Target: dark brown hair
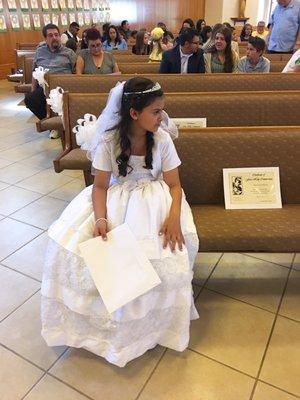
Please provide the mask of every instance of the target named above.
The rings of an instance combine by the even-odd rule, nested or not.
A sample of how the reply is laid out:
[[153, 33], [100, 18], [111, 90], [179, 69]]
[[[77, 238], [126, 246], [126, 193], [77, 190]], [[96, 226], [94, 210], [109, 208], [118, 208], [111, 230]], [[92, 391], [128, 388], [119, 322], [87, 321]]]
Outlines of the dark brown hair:
[[[232, 30], [225, 26], [223, 26], [217, 30], [215, 34], [215, 38], [218, 33], [222, 34], [224, 36], [226, 43], [226, 47], [224, 53], [225, 53], [224, 72], [228, 73], [232, 73], [234, 66], [233, 54], [231, 46], [232, 34]], [[217, 52], [215, 45], [211, 48], [211, 53]]]
[[[140, 112], [158, 98], [163, 96], [163, 92], [161, 89], [146, 93], [137, 93], [153, 88], [155, 84], [154, 82], [147, 78], [141, 77], [136, 77], [127, 81], [124, 86], [121, 104], [121, 108], [120, 113], [121, 119], [119, 123], [115, 128], [119, 133], [119, 141], [121, 152], [116, 159], [118, 166], [119, 174], [124, 177], [128, 174], [128, 169], [132, 169], [128, 163], [131, 152], [131, 144], [129, 134], [131, 129], [132, 119], [130, 113], [131, 108]], [[152, 164], [153, 160], [152, 151], [154, 144], [153, 132], [146, 132], [146, 149], [145, 164], [144, 168], [149, 169], [153, 169]]]

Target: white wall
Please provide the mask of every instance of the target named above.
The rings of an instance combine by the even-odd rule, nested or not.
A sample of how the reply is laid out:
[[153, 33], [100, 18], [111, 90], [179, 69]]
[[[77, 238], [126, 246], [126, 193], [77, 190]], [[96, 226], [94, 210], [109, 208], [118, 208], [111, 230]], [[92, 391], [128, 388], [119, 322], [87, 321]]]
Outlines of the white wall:
[[[208, 25], [212, 25], [219, 22], [224, 22], [226, 21], [232, 24], [231, 17], [238, 17], [239, 0], [206, 0], [205, 9], [205, 18]], [[249, 17], [248, 22], [252, 24], [252, 25], [256, 25], [259, 20], [264, 20], [268, 23], [268, 12], [269, 8], [270, 0], [247, 0], [245, 13], [245, 17]]]
[[214, 25], [214, 24], [222, 21], [223, 5], [223, 0], [206, 0], [205, 3], [205, 19], [207, 24], [210, 25]]

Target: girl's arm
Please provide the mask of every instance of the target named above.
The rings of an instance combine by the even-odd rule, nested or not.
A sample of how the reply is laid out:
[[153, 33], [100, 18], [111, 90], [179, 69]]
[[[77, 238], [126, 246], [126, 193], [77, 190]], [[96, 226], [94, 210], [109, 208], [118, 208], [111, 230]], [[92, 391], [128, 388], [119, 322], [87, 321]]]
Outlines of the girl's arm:
[[121, 72], [120, 71], [117, 63], [114, 64], [113, 73]]
[[174, 169], [163, 173], [163, 178], [167, 185], [169, 186], [172, 199], [172, 203], [169, 211], [169, 215], [165, 221], [159, 233], [160, 235], [164, 234], [164, 240], [163, 247], [166, 248], [168, 244], [169, 244], [172, 251], [175, 251], [175, 247], [177, 242], [179, 250], [182, 250], [182, 244], [184, 244], [184, 239], [181, 231], [180, 220], [181, 210], [182, 190], [179, 177], [178, 168]]
[[106, 222], [107, 214], [106, 202], [107, 196], [107, 190], [109, 186], [110, 176], [111, 176], [111, 172], [97, 170], [94, 181], [92, 193], [92, 197], [95, 220], [94, 233], [94, 237], [98, 236], [102, 236], [102, 239], [105, 240], [107, 239], [106, 232], [107, 234], [107, 220]]
[[84, 62], [83, 58], [79, 55], [78, 55], [76, 63], [76, 74], [83, 74], [84, 68]]

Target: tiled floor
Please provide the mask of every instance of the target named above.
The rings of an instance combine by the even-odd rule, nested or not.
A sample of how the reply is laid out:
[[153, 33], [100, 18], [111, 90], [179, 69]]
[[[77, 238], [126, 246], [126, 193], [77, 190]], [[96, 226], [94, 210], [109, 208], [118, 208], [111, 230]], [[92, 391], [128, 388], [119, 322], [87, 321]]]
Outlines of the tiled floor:
[[195, 272], [195, 284], [196, 304], [201, 318], [191, 324], [191, 338], [188, 350], [181, 354], [158, 347], [121, 369], [115, 367], [86, 351], [62, 347], [48, 348], [41, 337], [39, 320], [41, 271], [47, 237], [45, 232], [50, 223], [58, 216], [65, 206], [84, 186], [81, 173], [67, 172], [57, 175], [52, 168], [52, 161], [60, 148], [59, 140], [49, 140], [46, 134], [36, 133], [31, 114], [22, 106], [17, 106], [22, 97], [13, 93], [13, 85], [5, 81], [0, 82], [0, 194], [0, 400], [82, 400], [86, 399], [103, 400], [286, 400], [300, 399], [300, 254], [202, 254], [198, 256]]

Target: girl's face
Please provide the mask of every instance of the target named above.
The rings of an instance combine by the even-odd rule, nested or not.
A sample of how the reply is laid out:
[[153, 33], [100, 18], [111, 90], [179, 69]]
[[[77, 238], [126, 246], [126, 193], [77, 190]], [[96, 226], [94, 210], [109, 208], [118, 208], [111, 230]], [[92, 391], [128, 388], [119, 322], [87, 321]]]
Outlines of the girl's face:
[[163, 97], [159, 97], [154, 100], [151, 104], [146, 107], [140, 112], [134, 111], [136, 110], [131, 109], [131, 116], [135, 122], [139, 125], [140, 128], [144, 131], [156, 132], [158, 129], [162, 121], [162, 113], [164, 106], [165, 102]]
[[224, 35], [221, 33], [217, 33], [215, 39], [215, 46], [218, 52], [219, 51], [224, 51], [226, 47], [227, 43], [226, 43]]
[[204, 20], [201, 24], [201, 29], [202, 29], [206, 26], [206, 22]]
[[116, 41], [115, 40], [117, 36], [117, 34], [114, 28], [110, 28], [109, 31], [109, 36], [112, 41]]
[[186, 22], [184, 23], [183, 23], [182, 27], [183, 29], [187, 29], [191, 28], [190, 24]]
[[149, 41], [149, 37], [148, 33], [145, 33], [144, 36], [144, 44], [147, 45]]
[[102, 43], [100, 39], [96, 39], [98, 40], [89, 40], [88, 43], [88, 47], [90, 51], [93, 55], [99, 55], [102, 51]]
[[250, 36], [252, 32], [252, 30], [251, 26], [247, 26], [245, 29], [245, 34], [246, 36]]
[[212, 31], [208, 32], [207, 33], [207, 39], [210, 39], [212, 35]]

